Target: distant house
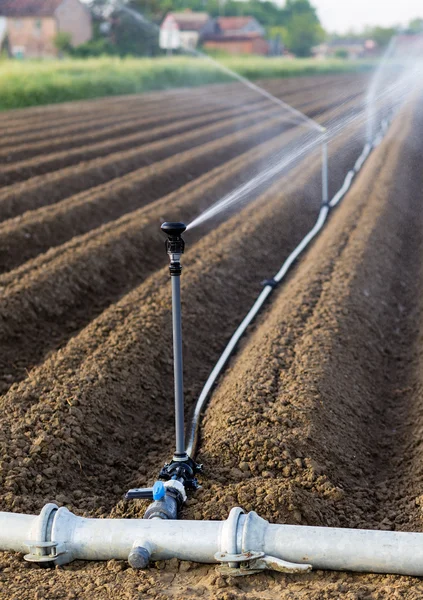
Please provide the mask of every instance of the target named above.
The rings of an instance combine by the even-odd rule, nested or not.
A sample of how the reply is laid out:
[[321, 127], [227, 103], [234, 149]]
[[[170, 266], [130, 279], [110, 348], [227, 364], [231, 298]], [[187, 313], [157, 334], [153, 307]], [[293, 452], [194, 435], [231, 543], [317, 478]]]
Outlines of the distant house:
[[58, 52], [55, 46], [54, 41], [59, 32], [70, 33], [72, 45], [77, 46], [91, 39], [92, 35], [92, 26], [91, 15], [87, 7], [79, 0], [0, 0], [0, 32], [3, 36], [2, 43], [7, 39], [8, 47], [12, 56], [19, 57], [55, 57]]
[[344, 38], [341, 38], [321, 44], [313, 48], [313, 55], [317, 58], [328, 58], [339, 57], [351, 60], [355, 60], [372, 56], [377, 52], [377, 44], [371, 39], [364, 40]]
[[221, 50], [233, 54], [253, 54], [266, 55], [269, 51], [269, 47], [268, 43], [265, 39], [265, 30], [255, 18], [250, 16], [244, 17], [219, 17], [213, 20], [212, 24], [207, 30], [202, 37], [204, 48], [215, 50]]
[[161, 48], [169, 51], [181, 48], [191, 50], [196, 48], [203, 34], [207, 31], [207, 27], [211, 20], [208, 14], [204, 12], [195, 12], [188, 10], [181, 12], [170, 12], [165, 18], [160, 28], [159, 40], [159, 44]]

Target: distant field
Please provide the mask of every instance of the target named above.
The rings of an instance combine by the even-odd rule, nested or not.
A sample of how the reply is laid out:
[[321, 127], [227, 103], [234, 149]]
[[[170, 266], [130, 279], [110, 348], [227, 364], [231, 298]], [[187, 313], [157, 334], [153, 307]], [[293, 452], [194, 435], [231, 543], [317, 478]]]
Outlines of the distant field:
[[[75, 59], [18, 62], [6, 60], [0, 63], [0, 110], [62, 102], [66, 101], [166, 89], [174, 87], [189, 87], [211, 83], [228, 81], [229, 77], [220, 71], [213, 63], [201, 58], [176, 57], [148, 58], [143, 59], [129, 58], [122, 59], [105, 57], [85, 60]], [[251, 79], [270, 78], [281, 78], [301, 75], [318, 74], [326, 74], [371, 69], [373, 64], [366, 62], [354, 62], [339, 60], [318, 61], [311, 59], [290, 59], [254, 57], [226, 58], [220, 61], [226, 66]]]

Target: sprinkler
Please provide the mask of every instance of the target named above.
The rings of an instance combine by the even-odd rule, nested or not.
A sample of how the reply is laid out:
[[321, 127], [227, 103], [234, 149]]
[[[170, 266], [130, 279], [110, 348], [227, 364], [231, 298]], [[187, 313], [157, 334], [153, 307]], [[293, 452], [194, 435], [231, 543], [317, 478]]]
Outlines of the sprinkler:
[[176, 450], [175, 449], [174, 459], [184, 461], [187, 457], [185, 450], [184, 411], [183, 370], [182, 343], [181, 301], [180, 294], [180, 278], [182, 271], [182, 267], [180, 262], [181, 256], [184, 252], [185, 244], [181, 234], [187, 229], [184, 223], [166, 223], [162, 223], [161, 230], [168, 236], [165, 245], [166, 251], [169, 256], [169, 269], [171, 277], [172, 289], [172, 311], [173, 333], [174, 373], [175, 415]]
[[180, 280], [182, 269], [180, 260], [185, 248], [185, 243], [181, 236], [186, 229], [185, 223], [175, 222], [166, 222], [162, 224], [161, 229], [167, 236], [165, 243], [166, 251], [169, 257], [169, 268], [172, 286], [172, 312], [173, 334], [174, 374], [175, 435], [176, 441], [174, 454], [172, 460], [164, 465], [159, 474], [159, 479], [166, 481], [165, 485], [160, 481], [156, 482], [152, 488], [138, 488], [127, 491], [126, 499], [150, 499], [154, 500], [147, 510], [144, 517], [148, 519], [155, 518], [176, 519], [180, 508], [186, 499], [186, 490], [197, 490], [199, 485], [195, 475], [202, 471], [202, 465], [196, 463], [188, 454], [185, 449], [185, 429], [184, 406], [183, 376], [182, 328], [181, 313]]

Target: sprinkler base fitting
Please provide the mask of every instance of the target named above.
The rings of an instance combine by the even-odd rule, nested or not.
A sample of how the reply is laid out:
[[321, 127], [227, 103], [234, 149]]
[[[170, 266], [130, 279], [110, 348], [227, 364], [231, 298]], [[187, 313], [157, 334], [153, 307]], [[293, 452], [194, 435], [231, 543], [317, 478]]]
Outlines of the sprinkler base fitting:
[[200, 488], [196, 475], [203, 472], [203, 466], [197, 463], [187, 455], [179, 455], [175, 454], [171, 462], [165, 464], [160, 473], [159, 477], [166, 481], [176, 480], [181, 482], [186, 489], [195, 491]]

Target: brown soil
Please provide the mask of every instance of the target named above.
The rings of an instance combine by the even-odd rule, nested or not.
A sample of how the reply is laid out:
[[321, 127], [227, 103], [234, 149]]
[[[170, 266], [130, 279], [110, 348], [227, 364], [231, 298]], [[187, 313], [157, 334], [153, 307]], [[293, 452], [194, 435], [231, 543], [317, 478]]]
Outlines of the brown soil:
[[[47, 141], [43, 140], [32, 144], [22, 143], [8, 147], [0, 151], [0, 160], [5, 163], [20, 161], [40, 155], [44, 156], [63, 150], [77, 149], [81, 154], [81, 161], [85, 159], [85, 153], [89, 148], [93, 157], [92, 147], [101, 149], [105, 144], [100, 143], [116, 139], [116, 146], [109, 145], [111, 151], [116, 149], [120, 143], [126, 143], [139, 134], [141, 142], [154, 140], [170, 134], [179, 127], [184, 126], [184, 121], [187, 117], [186, 103], [182, 103], [180, 108], [174, 106], [172, 112], [168, 116], [162, 115], [158, 116], [157, 112], [151, 117], [133, 115], [128, 117], [126, 112], [125, 117], [121, 123], [106, 121], [107, 127], [101, 126], [98, 132], [88, 132], [86, 127], [82, 133], [73, 133], [71, 129], [68, 135], [62, 135], [54, 139], [50, 137]], [[198, 107], [193, 107], [188, 117], [194, 127], [198, 124], [205, 124], [208, 116], [211, 121], [220, 119], [222, 113], [228, 112], [228, 106], [217, 106], [213, 103], [207, 106], [203, 104]], [[241, 107], [240, 113], [253, 109], [252, 104], [247, 107]], [[196, 121], [196, 116], [203, 117], [203, 121]], [[71, 155], [78, 156], [76, 150]], [[121, 142], [121, 136], [125, 141]], [[256, 106], [261, 102], [257, 101]], [[65, 127], [60, 131], [64, 132]]]
[[[422, 115], [410, 109], [399, 117], [319, 239], [252, 328], [215, 392], [204, 420], [199, 456], [206, 466], [202, 491], [190, 499], [182, 516], [190, 518], [224, 518], [236, 503], [275, 522], [422, 531], [421, 408], [421, 301], [422, 201], [421, 142]], [[0, 509], [27, 512], [38, 511], [47, 500], [67, 505], [78, 514], [102, 516], [142, 516], [145, 504], [120, 500], [128, 486], [150, 483], [172, 451], [172, 357], [169, 280], [157, 225], [164, 216], [190, 218], [247, 175], [243, 168], [272, 150], [276, 137], [228, 163], [215, 163], [215, 170], [168, 196], [40, 256], [2, 276], [3, 385], [6, 392], [0, 399]], [[205, 380], [225, 344], [259, 292], [261, 280], [272, 275], [315, 220], [319, 205], [319, 165], [317, 155], [279, 182], [274, 182], [255, 202], [200, 239], [196, 230], [186, 236], [188, 245], [182, 278], [186, 396], [187, 409], [193, 406]], [[218, 600], [272, 598], [422, 598], [423, 586], [416, 578], [320, 573], [299, 577], [268, 574], [240, 580], [220, 578], [213, 567], [181, 564], [176, 561], [154, 565], [145, 572], [134, 572], [121, 562], [74, 564], [51, 572], [27, 566], [20, 557], [2, 555], [0, 562], [0, 598], [214, 598]], [[357, 135], [341, 154], [341, 141], [332, 147], [332, 189], [336, 189], [360, 149]]]
[[[177, 112], [186, 113], [188, 107], [194, 111], [198, 110], [202, 107], [212, 106], [217, 110], [234, 107], [234, 94], [236, 94], [237, 102], [248, 105], [263, 101], [262, 97], [248, 90], [226, 84], [210, 88], [206, 87], [189, 90], [177, 90], [143, 95], [125, 96], [119, 98], [90, 101], [65, 104], [48, 109], [49, 119], [45, 119], [45, 108], [28, 109], [17, 111], [17, 116], [13, 120], [12, 111], [0, 114], [3, 136], [0, 142], [0, 149], [13, 150], [20, 147], [23, 152], [37, 142], [46, 144], [45, 150], [52, 152], [47, 145], [51, 142], [53, 146], [68, 136], [82, 136], [78, 145], [89, 142], [92, 136], [102, 136], [102, 140], [113, 139], [115, 127], [128, 127], [132, 124], [136, 127], [141, 118], [143, 128], [148, 124], [157, 126], [170, 122], [177, 116]], [[302, 102], [303, 93], [316, 88], [314, 78], [304, 78], [300, 80], [285, 80], [281, 86], [280, 81], [267, 81], [266, 86], [272, 93], [290, 102]], [[342, 88], [354, 86], [361, 91], [367, 80], [366, 76], [359, 77], [355, 75], [342, 77]], [[323, 88], [328, 92], [330, 88], [335, 92], [340, 86], [340, 77], [322, 77]]]
[[[169, 145], [171, 148], [172, 138], [170, 136], [179, 135], [217, 122], [220, 127], [228, 121], [233, 129], [248, 126], [249, 119], [246, 122], [235, 118], [244, 113], [261, 121], [265, 115], [270, 116], [268, 102], [252, 103], [228, 110], [220, 111], [215, 107], [205, 114], [203, 108], [198, 117], [192, 115], [193, 110], [180, 115], [181, 118], [175, 122], [174, 115], [172, 121], [164, 126], [161, 121], [158, 126], [144, 130], [147, 124], [143, 119], [141, 132], [133, 133], [137, 129], [137, 123], [131, 124], [130, 134], [124, 135], [120, 127], [117, 132], [112, 132], [112, 135], [104, 141], [81, 146], [80, 139], [68, 143], [66, 138], [60, 142], [65, 147], [65, 151], [50, 153], [54, 148], [36, 148], [36, 155], [47, 150], [49, 153], [26, 160], [19, 160], [19, 157], [8, 154], [7, 159], [15, 161], [9, 166], [0, 166], [0, 185], [11, 185], [13, 182], [22, 181], [35, 175], [46, 173], [60, 169], [70, 165], [121, 152], [142, 145], [154, 160], [154, 149], [146, 145], [161, 140], [160, 147]], [[317, 104], [315, 99], [299, 106], [301, 109]], [[322, 95], [326, 107], [327, 106], [327, 90]], [[79, 146], [71, 150], [72, 144]], [[117, 139], [113, 140], [113, 133], [115, 133]], [[207, 133], [209, 139], [214, 137]], [[265, 110], [264, 114], [259, 109]], [[280, 112], [278, 109], [272, 112]], [[152, 124], [151, 118], [148, 124]], [[20, 151], [21, 156], [24, 150]]]
[[[233, 94], [230, 89], [226, 93], [220, 88], [218, 96], [212, 94], [205, 100], [203, 90], [200, 103], [189, 98], [189, 113], [187, 109], [187, 95], [181, 98], [175, 97], [170, 107], [170, 100], [163, 101], [162, 95], [156, 100], [150, 114], [145, 105], [145, 101], [141, 105], [138, 97], [137, 103], [129, 103], [125, 96], [125, 109], [122, 115], [122, 105], [119, 112], [111, 111], [107, 102], [105, 110], [101, 110], [96, 100], [96, 117], [92, 117], [89, 121], [79, 125], [75, 115], [69, 125], [60, 121], [54, 125], [54, 131], [50, 131], [51, 119], [44, 134], [43, 131], [34, 133], [33, 129], [25, 129], [20, 137], [16, 131], [9, 137], [4, 136], [0, 142], [0, 162], [8, 162], [22, 160], [38, 154], [45, 154], [60, 150], [78, 147], [82, 149], [83, 145], [109, 140], [153, 127], [174, 123], [175, 119], [184, 118], [188, 113], [192, 118], [197, 114], [218, 114], [233, 107]], [[249, 91], [237, 94], [237, 99], [241, 105], [241, 109], [245, 110], [258, 104], [266, 104], [267, 100]], [[288, 102], [300, 98], [298, 108], [305, 108], [308, 102], [302, 102], [304, 87], [299, 86], [297, 81], [297, 87], [290, 92], [284, 89], [283, 98]], [[366, 81], [360, 82], [355, 78], [351, 81], [345, 81], [345, 88], [361, 93]], [[329, 89], [336, 91], [339, 87], [339, 80], [327, 80], [323, 93], [327, 94]], [[280, 87], [274, 91], [281, 95]]]
[[[93, 160], [84, 165], [68, 167], [53, 173], [33, 177], [28, 183], [20, 183], [4, 188], [0, 195], [0, 218], [6, 219], [36, 208], [56, 203], [62, 200], [74, 203], [72, 196], [85, 191], [81, 198], [84, 204], [86, 196], [98, 198], [101, 192], [107, 193], [113, 185], [120, 186], [126, 182], [125, 175], [131, 180], [135, 178], [149, 178], [153, 180], [158, 194], [167, 192], [188, 182], [196, 175], [206, 172], [210, 162], [212, 167], [228, 160], [235, 154], [277, 134], [284, 126], [279, 116], [263, 124], [258, 123], [236, 133], [216, 129], [214, 125], [197, 138], [198, 148], [192, 143], [198, 132], [185, 134], [183, 142], [176, 136], [172, 148], [160, 142], [153, 143], [162, 145], [156, 149], [155, 159], [160, 162], [151, 164], [153, 157], [144, 148], [127, 151], [122, 155]], [[141, 197], [137, 206], [144, 204]], [[199, 166], [203, 170], [198, 172]]]
[[[48, 206], [33, 210], [17, 218], [9, 220], [0, 225], [0, 270], [8, 270], [35, 256], [76, 236], [82, 234], [135, 209], [142, 205], [150, 203], [167, 191], [164, 177], [174, 173], [168, 184], [172, 190], [180, 180], [184, 181], [189, 167], [189, 178], [195, 181], [187, 186], [198, 190], [202, 188], [195, 184], [200, 174], [206, 169], [203, 179], [215, 179], [210, 170], [214, 164], [220, 165], [226, 156], [234, 151], [232, 143], [240, 138], [225, 137], [219, 144], [219, 152], [216, 151], [217, 143], [206, 144], [204, 156], [197, 148], [194, 152], [198, 160], [193, 160], [193, 152], [185, 153], [140, 170], [126, 177], [119, 178], [114, 184], [98, 187], [85, 193], [70, 197], [52, 207]], [[241, 153], [244, 149], [241, 145], [237, 147], [241, 156], [217, 167], [216, 174], [222, 170], [231, 186], [231, 175], [239, 177], [238, 182], [246, 181], [258, 172], [277, 151], [299, 141], [300, 133], [295, 129], [290, 129], [281, 135], [276, 135], [284, 128], [277, 118], [268, 124], [260, 124], [251, 130], [247, 128], [247, 152]], [[341, 103], [340, 107], [325, 112], [320, 116], [322, 123], [349, 111], [350, 103]], [[187, 216], [190, 220], [200, 206], [205, 208], [208, 204], [206, 200], [201, 200], [201, 191], [195, 203], [190, 203], [193, 213]], [[183, 197], [185, 190], [178, 189], [178, 195]], [[227, 140], [228, 148], [223, 147]], [[342, 176], [344, 171], [339, 167]], [[195, 171], [198, 164], [199, 172]], [[232, 164], [237, 166], [232, 170]]]
[[[68, 159], [66, 153], [61, 153], [57, 159], [53, 157], [45, 161], [38, 158], [13, 166], [0, 168], [0, 180], [6, 186], [0, 192], [0, 220], [10, 218], [37, 207], [53, 204], [85, 190], [107, 183], [139, 170], [143, 166], [160, 161], [169, 174], [168, 163], [164, 163], [164, 159], [178, 156], [178, 161], [186, 153], [192, 152], [197, 156], [203, 152], [207, 153], [214, 150], [213, 141], [220, 140], [219, 148], [250, 136], [251, 141], [257, 142], [264, 138], [265, 130], [263, 122], [270, 125], [275, 134], [292, 126], [284, 113], [268, 103], [266, 108], [230, 118], [189, 131], [190, 126], [186, 125], [182, 129], [189, 130], [184, 134], [179, 134], [139, 146], [132, 140], [129, 145], [136, 146], [125, 151], [112, 151], [114, 142], [101, 143], [103, 155], [109, 146], [112, 152], [102, 158], [94, 158], [76, 165], [65, 166]], [[336, 108], [353, 95], [349, 89], [346, 97], [342, 91], [339, 98], [332, 105], [327, 101], [333, 95], [330, 89], [326, 90], [321, 101], [312, 101], [313, 94], [311, 90], [308, 114], [314, 118], [331, 108]], [[185, 167], [179, 169], [179, 179], [185, 174], [186, 180], [192, 177]], [[257, 127], [263, 129], [262, 134], [257, 135]], [[19, 180], [30, 177], [29, 181], [23, 183]], [[173, 169], [178, 164], [176, 160]], [[55, 168], [59, 170], [51, 172]]]

